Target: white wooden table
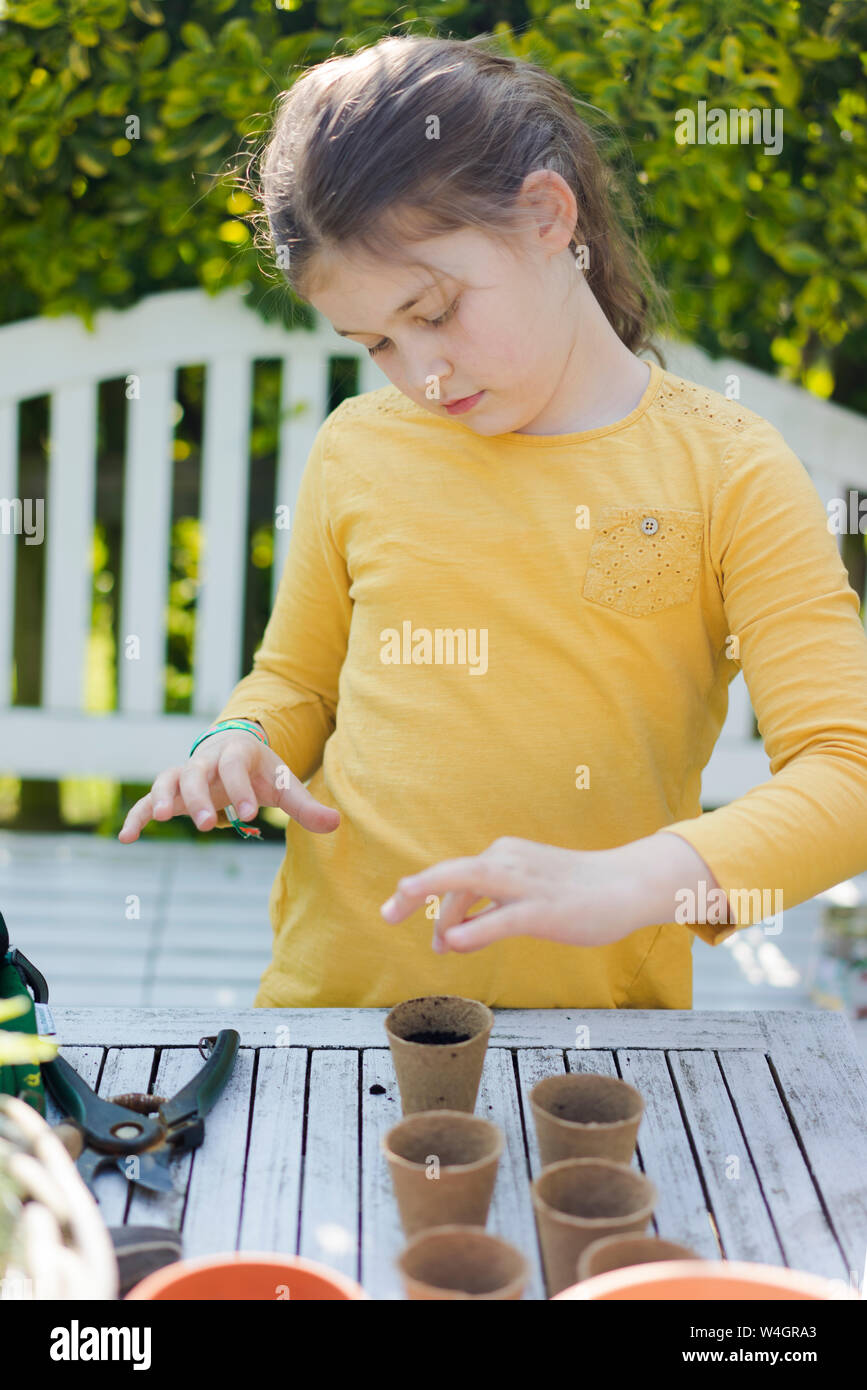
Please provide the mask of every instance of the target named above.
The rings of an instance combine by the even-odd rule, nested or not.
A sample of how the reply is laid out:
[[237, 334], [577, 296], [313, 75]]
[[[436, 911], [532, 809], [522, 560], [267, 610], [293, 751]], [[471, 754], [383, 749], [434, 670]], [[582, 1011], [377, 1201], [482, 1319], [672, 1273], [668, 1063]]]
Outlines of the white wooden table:
[[[530, 1257], [534, 1275], [526, 1297], [545, 1298], [528, 1182], [539, 1170], [527, 1092], [540, 1077], [566, 1069], [619, 1074], [638, 1088], [647, 1102], [634, 1163], [652, 1177], [660, 1193], [653, 1226], [659, 1235], [686, 1244], [703, 1256], [783, 1265], [861, 1284], [867, 1248], [867, 1071], [843, 1016], [811, 1011], [497, 1010], [476, 1110], [502, 1127], [506, 1138], [487, 1228], [510, 1239]], [[248, 1009], [54, 1008], [63, 1055], [103, 1097], [138, 1090], [170, 1095], [203, 1065], [195, 1044], [201, 1036], [234, 1026], [242, 1038], [234, 1073], [206, 1123], [203, 1147], [174, 1161], [176, 1195], [153, 1194], [110, 1172], [96, 1180], [106, 1223], [161, 1224], [182, 1230], [185, 1256], [236, 1249], [294, 1251], [357, 1277], [375, 1300], [403, 1297], [393, 1260], [404, 1244], [380, 1137], [402, 1114], [383, 1026], [386, 1009]]]

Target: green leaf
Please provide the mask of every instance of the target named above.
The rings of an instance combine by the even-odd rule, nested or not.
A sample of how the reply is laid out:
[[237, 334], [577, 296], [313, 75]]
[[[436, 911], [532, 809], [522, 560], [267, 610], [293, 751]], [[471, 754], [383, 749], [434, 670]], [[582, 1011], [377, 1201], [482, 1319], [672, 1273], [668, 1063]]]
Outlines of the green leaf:
[[46, 28], [63, 22], [63, 7], [54, 0], [29, 0], [29, 3], [15, 4], [14, 23], [23, 26], [38, 28]]
[[105, 67], [112, 75], [126, 79], [130, 79], [133, 72], [133, 67], [129, 57], [115, 46], [116, 41], [112, 40], [103, 44], [100, 49], [99, 58]]
[[72, 35], [77, 42], [87, 47], [96, 47], [100, 41], [100, 32], [98, 27], [93, 21], [86, 19], [74, 21], [71, 27]]
[[43, 169], [50, 167], [56, 160], [59, 152], [60, 142], [56, 130], [45, 131], [30, 144], [30, 156], [35, 167]]
[[189, 49], [204, 52], [210, 52], [213, 46], [210, 37], [202, 26], [193, 22], [186, 22], [181, 26], [180, 33], [183, 42]]
[[96, 104], [96, 93], [89, 88], [77, 92], [63, 105], [62, 112], [65, 118], [74, 119], [91, 112]]
[[140, 69], [149, 70], [158, 67], [165, 59], [169, 51], [170, 45], [169, 37], [165, 30], [159, 30], [147, 36], [138, 49], [138, 61]]
[[90, 78], [91, 72], [89, 58], [86, 50], [80, 44], [74, 43], [69, 46], [68, 61], [70, 69], [79, 80], [84, 81]]
[[738, 38], [730, 34], [724, 38], [720, 49], [723, 71], [727, 80], [734, 81], [739, 77], [743, 64], [743, 46]]
[[867, 272], [856, 271], [848, 274], [846, 278], [863, 297], [867, 301]]
[[88, 146], [75, 148], [73, 157], [76, 166], [91, 177], [100, 178], [108, 172], [108, 165], [102, 152], [97, 151], [96, 146], [89, 144]]
[[129, 0], [131, 12], [143, 22], [153, 26], [163, 25], [164, 21], [164, 16], [158, 5], [149, 0]]
[[805, 275], [825, 266], [826, 262], [825, 256], [814, 247], [805, 242], [790, 242], [776, 245], [771, 253], [777, 264], [784, 270], [797, 275]]
[[802, 40], [791, 46], [791, 52], [815, 62], [824, 62], [840, 56], [841, 46], [837, 40], [827, 38], [817, 37]]

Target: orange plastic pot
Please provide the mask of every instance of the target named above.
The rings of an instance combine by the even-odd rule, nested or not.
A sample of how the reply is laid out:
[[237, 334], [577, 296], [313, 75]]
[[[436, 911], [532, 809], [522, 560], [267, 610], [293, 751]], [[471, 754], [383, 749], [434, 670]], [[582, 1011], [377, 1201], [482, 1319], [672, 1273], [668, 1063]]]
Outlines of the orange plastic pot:
[[630, 1266], [595, 1276], [561, 1291], [551, 1300], [688, 1300], [711, 1301], [749, 1300], [799, 1300], [818, 1301], [857, 1298], [857, 1294], [842, 1279], [838, 1281], [787, 1268], [747, 1262], [677, 1260]]
[[233, 1252], [174, 1262], [147, 1276], [126, 1295], [128, 1300], [237, 1301], [321, 1301], [368, 1300], [369, 1296], [359, 1284], [327, 1266], [299, 1257], [268, 1252]]

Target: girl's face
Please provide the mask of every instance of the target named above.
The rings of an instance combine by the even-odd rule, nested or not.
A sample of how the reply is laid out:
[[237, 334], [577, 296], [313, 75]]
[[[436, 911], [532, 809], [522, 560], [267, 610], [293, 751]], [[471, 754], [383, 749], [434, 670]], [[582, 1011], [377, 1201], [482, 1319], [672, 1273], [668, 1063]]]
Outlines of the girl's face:
[[[461, 424], [484, 436], [512, 432], [544, 432], [544, 413], [574, 355], [582, 317], [580, 306], [585, 283], [568, 248], [569, 233], [554, 234], [550, 243], [537, 235], [519, 243], [526, 253], [520, 257], [477, 231], [468, 229], [417, 244], [412, 253], [439, 271], [436, 279], [423, 269], [362, 262], [333, 254], [316, 261], [316, 290], [306, 298], [339, 332], [364, 346], [391, 382], [406, 396], [435, 415], [460, 418]], [[477, 397], [464, 410], [450, 410], [449, 404]]]

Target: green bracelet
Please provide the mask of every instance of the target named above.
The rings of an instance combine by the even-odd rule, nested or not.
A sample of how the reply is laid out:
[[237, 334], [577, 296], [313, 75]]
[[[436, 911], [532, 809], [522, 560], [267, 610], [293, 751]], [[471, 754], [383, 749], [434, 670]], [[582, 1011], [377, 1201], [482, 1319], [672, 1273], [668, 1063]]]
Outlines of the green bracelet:
[[[189, 756], [191, 756], [200, 743], [212, 734], [226, 730], [236, 728], [250, 732], [267, 746], [270, 746], [267, 734], [252, 721], [243, 719], [229, 719], [217, 722], [214, 726], [198, 737], [192, 746]], [[233, 805], [227, 804], [225, 808], [226, 815], [236, 833], [245, 839], [261, 839], [262, 835], [260, 830], [254, 826], [241, 822]]]
[[212, 734], [233, 728], [249, 731], [261, 741], [270, 746], [266, 733], [253, 721], [238, 718], [219, 721], [196, 739], [190, 750], [189, 756], [191, 756], [200, 743]]

